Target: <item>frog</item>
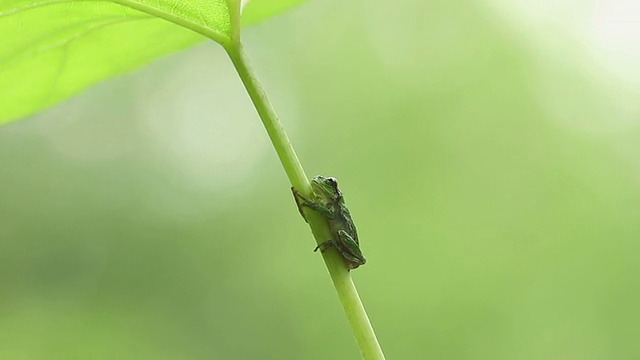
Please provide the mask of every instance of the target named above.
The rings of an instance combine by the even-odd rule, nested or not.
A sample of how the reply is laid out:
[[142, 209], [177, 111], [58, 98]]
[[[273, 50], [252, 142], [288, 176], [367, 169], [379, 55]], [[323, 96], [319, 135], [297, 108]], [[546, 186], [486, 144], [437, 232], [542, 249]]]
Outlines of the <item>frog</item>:
[[355, 269], [366, 263], [366, 259], [362, 253], [359, 243], [358, 234], [349, 210], [346, 205], [343, 194], [338, 187], [338, 183], [335, 178], [316, 175], [310, 182], [312, 193], [311, 197], [305, 197], [293, 187], [291, 188], [299, 211], [305, 221], [308, 221], [302, 209], [306, 207], [318, 213], [325, 219], [333, 237], [319, 244], [313, 251], [320, 249], [323, 253], [330, 248], [335, 248], [344, 261], [346, 267], [350, 270]]

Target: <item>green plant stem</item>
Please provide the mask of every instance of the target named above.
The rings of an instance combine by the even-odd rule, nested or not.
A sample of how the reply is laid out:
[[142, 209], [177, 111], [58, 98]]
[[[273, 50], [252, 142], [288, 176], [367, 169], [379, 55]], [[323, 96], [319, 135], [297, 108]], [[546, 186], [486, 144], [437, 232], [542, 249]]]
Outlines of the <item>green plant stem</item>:
[[288, 137], [273, 108], [268, 100], [264, 91], [251, 69], [241, 44], [232, 43], [230, 46], [225, 47], [253, 103], [260, 117], [279, 158], [292, 185], [302, 193], [308, 195], [310, 192], [310, 187], [308, 179], [300, 163]]
[[[251, 67], [238, 37], [234, 37], [236, 40], [224, 46], [246, 89], [259, 115], [289, 179], [292, 186], [304, 195], [309, 196], [311, 192], [309, 181], [301, 165], [284, 129]], [[367, 360], [383, 360], [384, 356], [349, 272], [342, 259], [335, 250], [330, 250], [323, 253], [323, 258], [348, 320], [363, 358]], [[326, 221], [318, 214], [305, 208], [305, 214], [317, 243], [317, 245], [332, 237]]]

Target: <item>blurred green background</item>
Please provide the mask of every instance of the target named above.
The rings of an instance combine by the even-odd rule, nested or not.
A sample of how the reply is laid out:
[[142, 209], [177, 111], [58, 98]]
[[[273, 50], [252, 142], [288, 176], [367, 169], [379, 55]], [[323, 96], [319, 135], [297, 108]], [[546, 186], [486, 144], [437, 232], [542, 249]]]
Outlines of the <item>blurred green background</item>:
[[[501, 0], [456, 2], [411, 0], [400, 3], [313, 1], [245, 31], [246, 47], [309, 175], [322, 174], [338, 177], [357, 225], [368, 264], [352, 273], [388, 359], [639, 359], [640, 320], [640, 45], [640, 10], [623, 1], [506, 2]], [[287, 181], [250, 102], [223, 51], [216, 44], [201, 44], [193, 49], [164, 58], [139, 71], [102, 84], [42, 114], [0, 127], [0, 359], [358, 359], [358, 351], [308, 228], [297, 213]]]

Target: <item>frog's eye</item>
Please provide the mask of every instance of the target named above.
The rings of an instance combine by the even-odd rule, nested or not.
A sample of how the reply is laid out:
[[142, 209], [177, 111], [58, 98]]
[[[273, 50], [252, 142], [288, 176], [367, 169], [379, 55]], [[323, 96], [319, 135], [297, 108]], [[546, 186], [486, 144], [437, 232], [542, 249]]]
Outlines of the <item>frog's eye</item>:
[[336, 185], [337, 187], [337, 180], [335, 178], [331, 177], [330, 177], [328, 178], [327, 179], [328, 183], [335, 187]]

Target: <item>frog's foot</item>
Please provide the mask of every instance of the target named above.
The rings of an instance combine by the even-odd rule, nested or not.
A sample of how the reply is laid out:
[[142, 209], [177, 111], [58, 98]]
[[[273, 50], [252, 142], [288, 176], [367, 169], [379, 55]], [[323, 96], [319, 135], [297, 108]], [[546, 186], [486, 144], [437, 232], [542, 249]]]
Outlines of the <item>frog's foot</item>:
[[306, 206], [307, 203], [311, 202], [311, 200], [302, 195], [298, 190], [293, 187], [291, 187], [292, 192], [295, 198], [297, 203], [299, 203], [300, 206]]
[[302, 196], [294, 187], [291, 187], [292, 192], [299, 212], [305, 221], [305, 222], [309, 222], [308, 221], [302, 209], [303, 206], [305, 206], [307, 199]]
[[322, 253], [324, 253], [329, 247], [334, 246], [334, 242], [331, 238], [330, 240], [327, 240], [315, 247], [314, 252], [316, 252], [319, 248]]

